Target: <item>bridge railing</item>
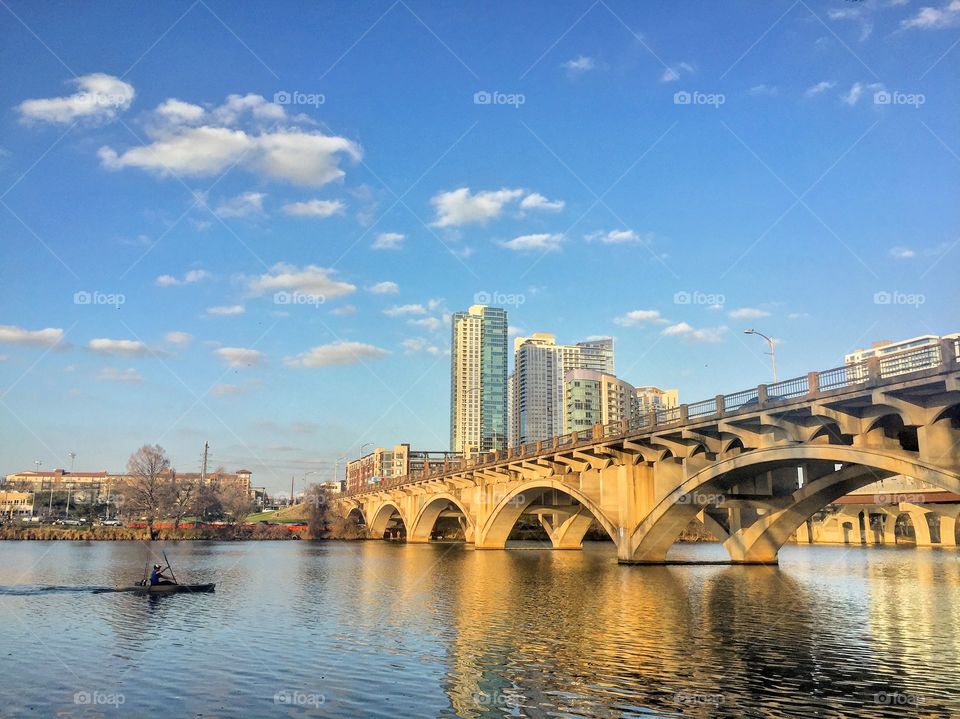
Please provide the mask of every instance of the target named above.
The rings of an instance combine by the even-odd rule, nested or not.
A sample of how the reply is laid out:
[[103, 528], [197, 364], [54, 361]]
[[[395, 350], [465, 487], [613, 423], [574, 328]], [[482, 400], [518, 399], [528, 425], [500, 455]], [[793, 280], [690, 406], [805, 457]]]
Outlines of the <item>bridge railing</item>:
[[496, 463], [509, 457], [528, 457], [593, 441], [640, 433], [689, 421], [695, 421], [760, 407], [767, 402], [797, 399], [902, 377], [911, 373], [936, 369], [948, 364], [960, 365], [960, 337], [942, 339], [939, 344], [926, 346], [885, 358], [875, 358], [825, 370], [812, 372], [807, 375], [691, 403], [672, 408], [663, 408], [620, 422], [610, 423], [595, 431], [584, 430], [485, 454], [473, 459], [451, 458], [444, 466], [426, 475], [385, 479], [376, 485], [343, 494], [349, 496], [380, 489], [389, 489], [430, 476], [440, 477], [447, 473], [479, 465]]

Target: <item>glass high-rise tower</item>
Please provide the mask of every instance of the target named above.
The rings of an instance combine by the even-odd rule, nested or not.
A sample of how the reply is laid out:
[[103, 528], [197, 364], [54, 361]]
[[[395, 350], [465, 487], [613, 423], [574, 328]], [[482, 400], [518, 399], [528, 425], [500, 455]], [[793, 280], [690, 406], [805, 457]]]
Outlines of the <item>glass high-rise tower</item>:
[[507, 395], [508, 332], [507, 315], [505, 309], [474, 305], [465, 312], [454, 313], [452, 317], [451, 361], [451, 451], [469, 454], [496, 450], [507, 447]]

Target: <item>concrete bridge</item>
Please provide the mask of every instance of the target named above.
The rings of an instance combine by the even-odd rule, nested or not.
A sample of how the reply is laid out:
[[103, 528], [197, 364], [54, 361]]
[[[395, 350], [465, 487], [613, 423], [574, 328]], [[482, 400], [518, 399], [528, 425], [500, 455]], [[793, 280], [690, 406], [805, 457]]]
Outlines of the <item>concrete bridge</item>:
[[960, 495], [960, 341], [952, 339], [913, 352], [819, 372], [654, 413], [631, 423], [594, 426], [591, 430], [451, 462], [443, 470], [428, 475], [397, 478], [338, 498], [341, 510], [363, 520], [371, 539], [403, 531], [408, 542], [428, 542], [439, 517], [458, 517], [466, 538], [479, 550], [503, 548], [520, 517], [536, 518], [546, 531], [554, 549], [578, 549], [594, 519], [612, 537], [621, 563], [663, 563], [682, 530], [696, 517], [722, 542], [733, 563], [776, 563], [779, 548], [816, 512], [854, 490], [893, 475], [905, 475]]

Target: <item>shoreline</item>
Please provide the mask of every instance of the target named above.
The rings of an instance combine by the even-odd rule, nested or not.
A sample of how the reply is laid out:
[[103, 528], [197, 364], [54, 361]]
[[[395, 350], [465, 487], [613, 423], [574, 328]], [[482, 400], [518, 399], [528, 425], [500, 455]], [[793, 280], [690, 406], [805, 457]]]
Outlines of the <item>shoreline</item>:
[[[0, 528], [0, 541], [150, 541], [150, 534], [146, 528], [124, 527], [70, 527], [40, 526], [22, 527], [8, 526]], [[298, 540], [307, 538], [305, 529], [293, 531], [282, 525], [239, 525], [230, 527], [217, 527], [187, 528], [174, 530], [169, 528], [155, 529], [153, 540], [158, 541], [220, 540], [229, 541], [257, 540], [270, 541]]]

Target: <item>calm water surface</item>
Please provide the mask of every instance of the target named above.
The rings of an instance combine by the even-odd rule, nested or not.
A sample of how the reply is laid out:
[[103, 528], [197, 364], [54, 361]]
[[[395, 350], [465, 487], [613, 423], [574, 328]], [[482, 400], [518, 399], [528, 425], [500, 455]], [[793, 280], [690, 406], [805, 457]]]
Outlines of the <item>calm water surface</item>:
[[[960, 564], [956, 551], [897, 548], [786, 547], [779, 568], [714, 566], [618, 567], [611, 544], [588, 545], [584, 552], [474, 551], [462, 545], [400, 545], [388, 543], [174, 542], [164, 544], [180, 581], [217, 582], [216, 594], [148, 597], [90, 591], [92, 587], [129, 584], [141, 576], [151, 548], [141, 543], [3, 542], [0, 551], [0, 717], [500, 717], [960, 717]], [[686, 557], [717, 557], [717, 546], [679, 547]]]

